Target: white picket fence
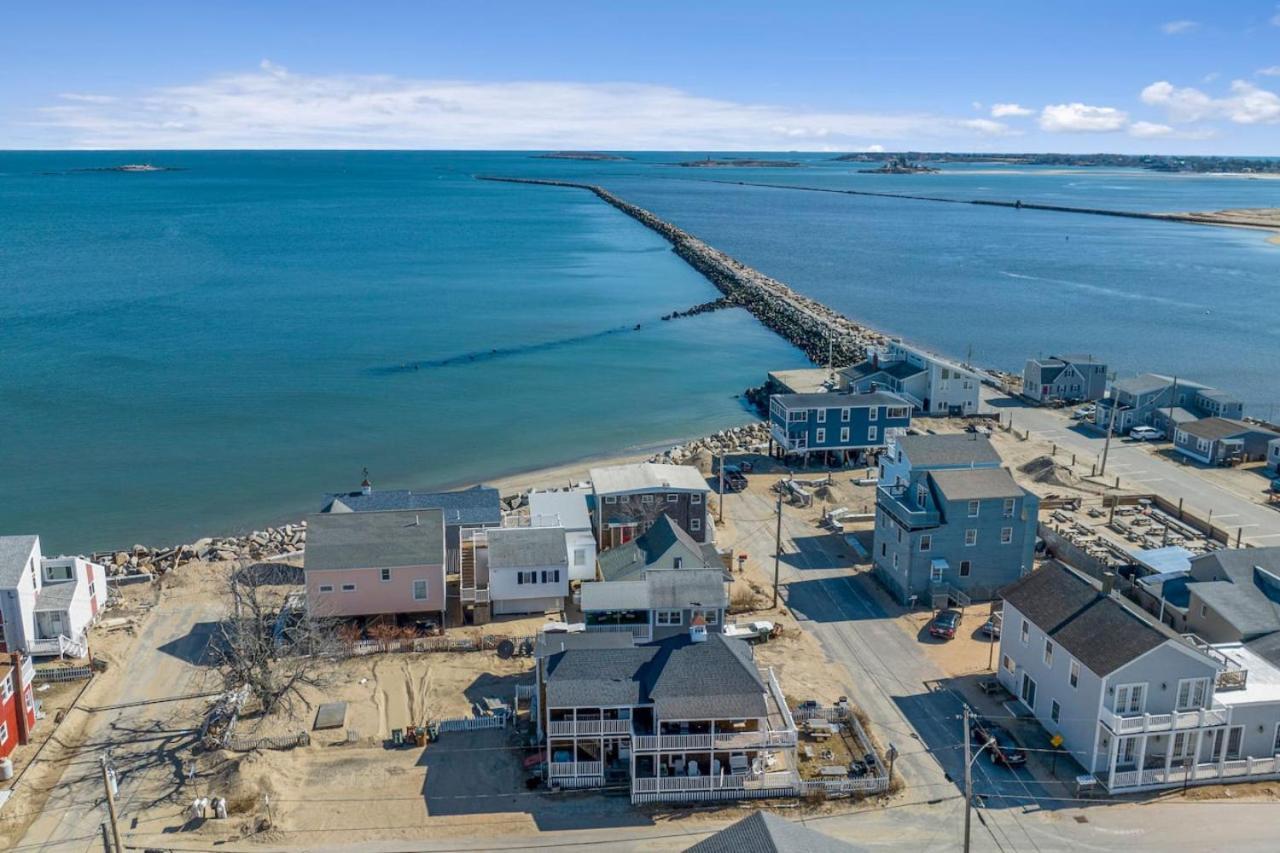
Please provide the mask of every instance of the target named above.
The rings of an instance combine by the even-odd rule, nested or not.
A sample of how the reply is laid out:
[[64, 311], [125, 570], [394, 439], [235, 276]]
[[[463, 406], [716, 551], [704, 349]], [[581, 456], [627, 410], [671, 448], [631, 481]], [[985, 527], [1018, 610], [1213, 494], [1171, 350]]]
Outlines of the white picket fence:
[[261, 749], [286, 750], [310, 744], [310, 736], [306, 731], [292, 735], [263, 737], [259, 738], [244, 738], [232, 736], [227, 738], [222, 745], [227, 749], [239, 752], [246, 752]]
[[505, 714], [486, 717], [454, 718], [443, 720], [437, 722], [440, 732], [470, 731], [502, 728], [506, 726], [508, 719]]
[[62, 682], [88, 679], [92, 677], [92, 668], [88, 665], [72, 667], [34, 667], [34, 682]]

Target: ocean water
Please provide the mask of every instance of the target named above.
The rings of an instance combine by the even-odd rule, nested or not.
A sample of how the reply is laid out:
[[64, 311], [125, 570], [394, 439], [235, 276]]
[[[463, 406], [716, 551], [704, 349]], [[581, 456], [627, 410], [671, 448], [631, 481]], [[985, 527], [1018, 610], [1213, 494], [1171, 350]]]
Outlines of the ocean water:
[[[183, 541], [296, 517], [315, 507], [320, 492], [352, 487], [367, 465], [377, 486], [442, 486], [697, 435], [747, 419], [737, 394], [772, 368], [803, 366], [803, 357], [738, 309], [664, 323], [656, 318], [717, 295], [655, 235], [584, 192], [476, 181], [481, 173], [597, 181], [787, 283], [873, 326], [989, 366], [1018, 370], [1027, 354], [1091, 351], [1123, 375], [1146, 369], [1174, 373], [1235, 391], [1260, 415], [1280, 404], [1280, 326], [1273, 318], [1280, 278], [1280, 248], [1243, 230], [750, 187], [720, 181], [750, 181], [974, 198], [1007, 198], [1141, 210], [1181, 210], [1280, 205], [1280, 182], [1116, 171], [960, 167], [941, 175], [877, 176], [815, 154], [793, 169], [708, 169], [671, 166], [688, 155], [645, 153], [623, 162], [546, 161], [521, 153], [381, 152], [0, 152], [0, 532], [39, 532], [53, 551]], [[77, 170], [146, 161], [182, 169], [158, 174]]]

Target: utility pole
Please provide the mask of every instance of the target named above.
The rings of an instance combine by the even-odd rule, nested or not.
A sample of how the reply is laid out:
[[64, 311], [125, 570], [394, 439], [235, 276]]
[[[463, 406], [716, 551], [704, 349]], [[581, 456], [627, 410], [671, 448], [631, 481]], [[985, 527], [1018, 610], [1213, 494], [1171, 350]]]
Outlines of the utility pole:
[[724, 505], [726, 499], [725, 492], [725, 464], [726, 454], [722, 451], [719, 456], [719, 484], [718, 519], [719, 524], [723, 522]]
[[965, 801], [964, 836], [963, 847], [964, 853], [970, 853], [970, 831], [972, 800], [972, 779], [970, 753], [971, 748], [970, 739], [970, 707], [965, 703], [963, 711], [964, 741], [964, 779]]
[[113, 846], [115, 853], [123, 853], [124, 849], [120, 839], [115, 804], [115, 791], [114, 770], [109, 767], [109, 753], [104, 753], [100, 758], [101, 772], [108, 809]]
[[775, 559], [773, 589], [773, 600], [772, 607], [776, 610], [778, 603], [778, 592], [780, 565], [781, 541], [782, 513], [782, 489], [780, 488], [778, 494], [776, 511], [777, 515], [775, 539]]
[[1174, 413], [1177, 397], [1178, 381], [1178, 377], [1174, 375], [1173, 380], [1171, 396], [1169, 407], [1169, 433], [1166, 437], [1171, 440], [1174, 438], [1175, 426]]
[[1110, 407], [1110, 412], [1108, 422], [1108, 428], [1099, 470], [1097, 476], [1104, 476], [1105, 472], [1109, 448], [1114, 430], [1115, 420], [1117, 416], [1117, 411], [1114, 404]]

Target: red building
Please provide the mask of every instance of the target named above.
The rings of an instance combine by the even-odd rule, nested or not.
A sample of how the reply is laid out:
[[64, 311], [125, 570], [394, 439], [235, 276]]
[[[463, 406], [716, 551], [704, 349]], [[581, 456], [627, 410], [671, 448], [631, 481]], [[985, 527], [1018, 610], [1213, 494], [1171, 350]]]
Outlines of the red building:
[[19, 744], [28, 744], [36, 722], [32, 683], [34, 672], [30, 659], [14, 653], [10, 662], [0, 663], [0, 758], [8, 757]]

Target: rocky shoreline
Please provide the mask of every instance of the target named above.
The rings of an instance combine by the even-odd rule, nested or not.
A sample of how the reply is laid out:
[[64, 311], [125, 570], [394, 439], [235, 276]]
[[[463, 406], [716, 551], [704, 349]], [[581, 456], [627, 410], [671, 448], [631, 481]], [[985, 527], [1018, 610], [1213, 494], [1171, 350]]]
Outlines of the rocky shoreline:
[[702, 274], [733, 303], [746, 309], [764, 325], [800, 349], [816, 364], [832, 363], [836, 368], [853, 364], [865, 358], [868, 347], [886, 343], [886, 336], [859, 324], [819, 302], [798, 293], [785, 284], [750, 267], [643, 208], [630, 203], [597, 185], [558, 180], [481, 176], [480, 180], [572, 188], [586, 190], [664, 237], [683, 260]]

